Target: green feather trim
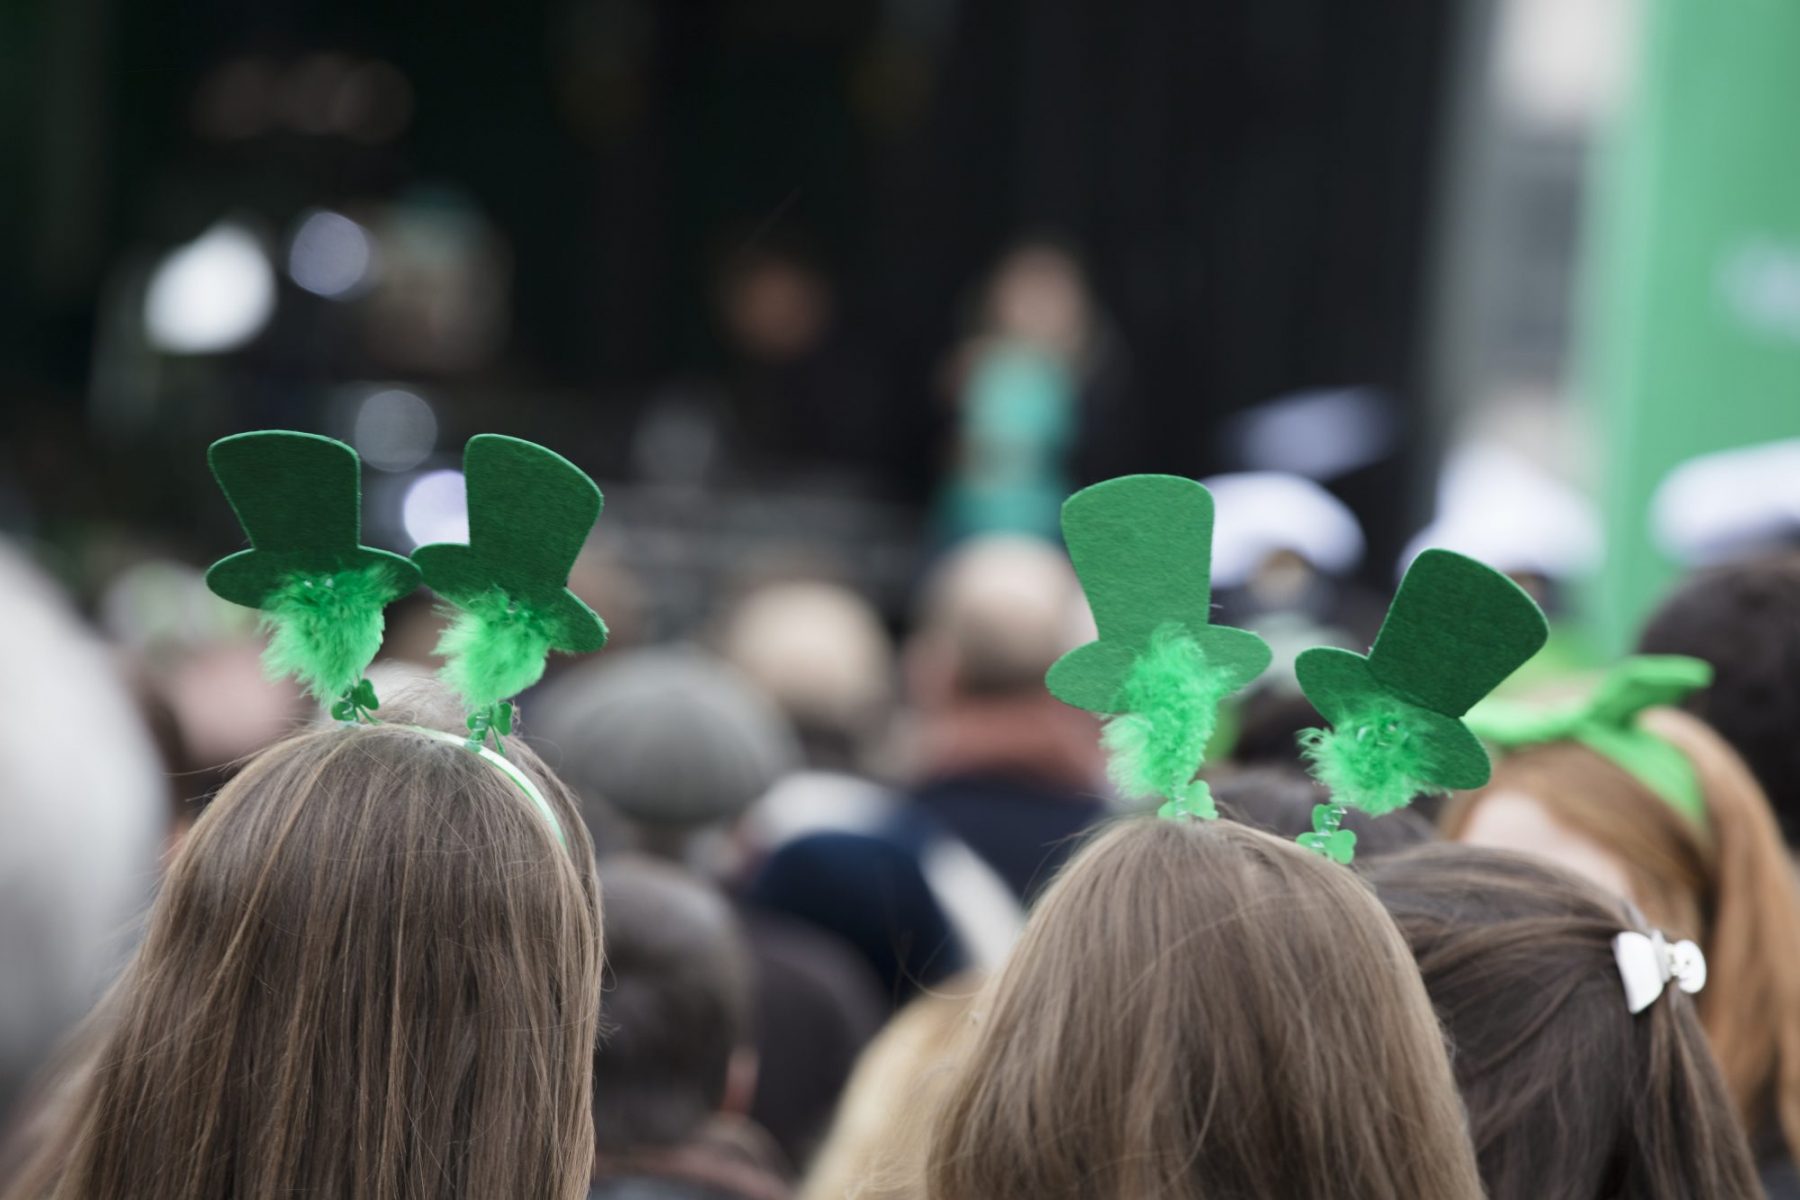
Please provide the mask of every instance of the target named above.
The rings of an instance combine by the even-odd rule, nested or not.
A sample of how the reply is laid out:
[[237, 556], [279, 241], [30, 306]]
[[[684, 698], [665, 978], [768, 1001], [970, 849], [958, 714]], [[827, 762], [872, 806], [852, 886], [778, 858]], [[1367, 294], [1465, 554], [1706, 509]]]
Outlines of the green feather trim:
[[384, 627], [383, 609], [398, 592], [390, 570], [383, 564], [375, 564], [331, 574], [298, 573], [289, 577], [263, 600], [262, 628], [271, 636], [262, 660], [270, 678], [294, 677], [319, 702], [329, 704], [355, 685], [380, 648]]
[[1120, 714], [1107, 719], [1102, 737], [1109, 754], [1109, 773], [1116, 786], [1128, 797], [1159, 795], [1174, 803], [1163, 807], [1171, 812], [1211, 818], [1217, 814], [1205, 783], [1195, 779], [1217, 725], [1219, 703], [1232, 691], [1229, 676], [1210, 667], [1195, 639], [1173, 623], [1158, 630], [1130, 670], [1119, 700]]
[[1302, 753], [1310, 764], [1313, 776], [1327, 789], [1335, 802], [1378, 816], [1407, 806], [1420, 795], [1442, 793], [1445, 789], [1426, 780], [1429, 768], [1425, 758], [1429, 738], [1411, 728], [1402, 710], [1379, 705], [1333, 729], [1306, 729], [1299, 736]]
[[471, 710], [479, 710], [522, 693], [542, 677], [555, 634], [549, 621], [496, 588], [467, 600], [439, 640], [435, 652], [447, 660], [442, 675], [447, 684], [460, 695]]

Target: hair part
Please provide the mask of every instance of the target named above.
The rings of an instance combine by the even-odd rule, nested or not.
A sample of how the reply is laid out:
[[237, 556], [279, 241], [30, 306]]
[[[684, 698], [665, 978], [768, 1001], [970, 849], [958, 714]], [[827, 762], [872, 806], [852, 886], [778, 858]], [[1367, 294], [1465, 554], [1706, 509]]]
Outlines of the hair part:
[[1482, 1195], [1441, 1036], [1407, 948], [1365, 884], [1354, 874], [1290, 844], [1234, 823], [1135, 819], [1102, 833], [1068, 866], [1041, 900], [1008, 964], [975, 1004], [979, 1033], [933, 1127], [927, 1188], [934, 1200], [1004, 1200], [1076, 1195], [1109, 1198], [1305, 1195], [1320, 1200], [1378, 1195], [1471, 1198]]

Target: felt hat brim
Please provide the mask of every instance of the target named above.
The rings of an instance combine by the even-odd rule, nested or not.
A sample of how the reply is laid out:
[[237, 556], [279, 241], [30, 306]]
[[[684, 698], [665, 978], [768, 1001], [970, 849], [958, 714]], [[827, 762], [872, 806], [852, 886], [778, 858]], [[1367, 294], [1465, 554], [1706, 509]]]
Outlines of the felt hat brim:
[[268, 597], [296, 573], [330, 574], [377, 565], [385, 566], [393, 583], [396, 598], [414, 590], [420, 583], [420, 571], [408, 557], [359, 545], [352, 547], [323, 560], [318, 551], [266, 551], [252, 548], [229, 556], [213, 564], [204, 577], [209, 589], [227, 601], [252, 608], [261, 608]]
[[[1076, 648], [1057, 661], [1046, 675], [1046, 683], [1051, 693], [1063, 702], [1088, 711], [1105, 714], [1114, 713], [1141, 647], [1102, 639]], [[1252, 681], [1268, 667], [1272, 654], [1266, 643], [1253, 633], [1232, 627], [1209, 625], [1190, 632], [1209, 665], [1228, 681], [1227, 691], [1235, 691]]]
[[1448, 789], [1463, 790], [1484, 786], [1491, 776], [1491, 761], [1481, 742], [1462, 720], [1430, 710], [1400, 695], [1374, 676], [1368, 658], [1340, 648], [1320, 647], [1304, 651], [1294, 665], [1302, 691], [1317, 710], [1335, 727], [1356, 720], [1374, 704], [1399, 708], [1428, 740], [1431, 782]]
[[512, 577], [503, 564], [496, 564], [477, 555], [469, 544], [441, 543], [418, 547], [411, 558], [427, 579], [428, 586], [459, 607], [489, 590], [498, 589], [529, 607], [553, 629], [552, 647], [570, 653], [588, 653], [599, 650], [606, 642], [606, 628], [598, 615], [572, 592], [562, 586], [551, 591]]

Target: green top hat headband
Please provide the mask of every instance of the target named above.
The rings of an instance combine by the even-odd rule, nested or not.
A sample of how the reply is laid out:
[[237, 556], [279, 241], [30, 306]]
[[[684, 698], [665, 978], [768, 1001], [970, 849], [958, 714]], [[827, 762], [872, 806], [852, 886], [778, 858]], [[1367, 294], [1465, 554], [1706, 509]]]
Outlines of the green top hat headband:
[[1189, 479], [1162, 475], [1136, 475], [1113, 479], [1079, 491], [1063, 505], [1062, 526], [1071, 558], [1095, 619], [1099, 638], [1064, 655], [1047, 673], [1048, 689], [1066, 704], [1109, 716], [1104, 734], [1114, 781], [1126, 794], [1162, 796], [1162, 816], [1215, 817], [1217, 812], [1206, 784], [1196, 778], [1216, 725], [1218, 705], [1227, 695], [1251, 682], [1270, 664], [1270, 648], [1252, 632], [1211, 624], [1210, 568], [1214, 503], [1206, 488]]
[[567, 588], [570, 572], [604, 503], [600, 490], [581, 470], [555, 452], [519, 439], [486, 433], [471, 439], [465, 449], [464, 468], [469, 510], [470, 543], [423, 545], [412, 554], [426, 585], [459, 610], [436, 649], [447, 660], [443, 676], [471, 710], [470, 727], [476, 739], [511, 732], [511, 698], [541, 679], [550, 650], [587, 653], [603, 647], [608, 631], [599, 616]]
[[360, 461], [350, 446], [329, 438], [298, 432], [272, 431], [240, 434], [216, 441], [209, 450], [208, 461], [252, 546], [216, 562], [205, 575], [209, 588], [227, 601], [261, 610], [270, 639], [264, 661], [272, 677], [292, 676], [339, 717], [375, 706], [361, 676], [378, 651], [383, 636], [385, 606], [418, 587], [420, 572], [406, 557], [360, 545]]
[[538, 445], [499, 435], [477, 435], [464, 450], [471, 543], [421, 546], [410, 559], [360, 545], [360, 461], [349, 445], [317, 435], [271, 430], [223, 438], [208, 451], [212, 468], [252, 546], [217, 563], [206, 573], [210, 589], [229, 601], [260, 609], [271, 637], [264, 661], [272, 676], [293, 676], [338, 719], [371, 721], [379, 700], [363, 674], [380, 648], [384, 607], [424, 582], [460, 610], [437, 648], [447, 661], [442, 674], [471, 710], [467, 746], [515, 780], [562, 837], [555, 814], [529, 779], [496, 753], [512, 727], [512, 697], [539, 679], [551, 649], [582, 652], [599, 649], [607, 636], [601, 619], [567, 589], [568, 574], [603, 504], [599, 488], [573, 464]]
[[1478, 735], [1504, 752], [1556, 741], [1572, 741], [1585, 745], [1633, 775], [1678, 812], [1697, 825], [1706, 825], [1705, 796], [1691, 760], [1676, 746], [1641, 725], [1639, 718], [1647, 708], [1675, 704], [1712, 681], [1712, 666], [1696, 658], [1670, 655], [1628, 657], [1608, 672], [1590, 697], [1573, 704], [1544, 708], [1494, 701], [1485, 702], [1469, 715], [1469, 723]]
[[1464, 556], [1436, 549], [1423, 552], [1408, 569], [1368, 656], [1325, 646], [1303, 652], [1295, 664], [1302, 691], [1333, 728], [1302, 733], [1302, 745], [1316, 778], [1330, 790], [1333, 800], [1314, 809], [1314, 831], [1299, 838], [1302, 844], [1347, 864], [1354, 855], [1354, 833], [1338, 827], [1347, 806], [1378, 816], [1404, 806], [1419, 795], [1478, 787], [1488, 781], [1492, 769], [1484, 747], [1461, 717], [1542, 647], [1548, 636], [1547, 621], [1531, 597], [1501, 573]]

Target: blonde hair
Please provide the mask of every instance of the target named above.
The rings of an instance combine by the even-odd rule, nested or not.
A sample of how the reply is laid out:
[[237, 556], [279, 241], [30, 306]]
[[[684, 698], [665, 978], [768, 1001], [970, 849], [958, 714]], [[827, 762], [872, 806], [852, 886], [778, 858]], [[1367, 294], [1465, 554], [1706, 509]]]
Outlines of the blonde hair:
[[1694, 765], [1707, 809], [1704, 829], [1683, 816], [1623, 768], [1584, 745], [1567, 740], [1528, 747], [1500, 759], [1488, 788], [1456, 798], [1443, 814], [1445, 835], [1458, 838], [1483, 798], [1503, 790], [1536, 800], [1556, 822], [1606, 848], [1624, 866], [1634, 899], [1654, 926], [1701, 942], [1712, 982], [1698, 997], [1699, 1015], [1739, 1114], [1754, 1139], [1773, 1116], [1791, 1152], [1800, 1155], [1800, 890], [1768, 802], [1740, 758], [1702, 722], [1674, 709], [1645, 712], [1644, 724], [1681, 750]]
[[969, 1012], [980, 981], [973, 975], [961, 975], [920, 996], [895, 1016], [861, 1055], [841, 1099], [829, 1133], [820, 1148], [798, 1194], [798, 1200], [912, 1200], [920, 1195], [931, 1114], [938, 1108], [954, 1076], [954, 1066], [970, 1031]]
[[507, 752], [550, 801], [568, 841], [567, 848], [514, 781], [466, 750], [395, 724], [310, 731], [278, 744], [248, 764], [197, 823], [170, 871], [139, 952], [99, 1012], [66, 1118], [13, 1196], [206, 1200], [305, 1194], [360, 1200], [468, 1200], [517, 1195], [579, 1200], [594, 1162], [590, 1083], [600, 986], [599, 895], [590, 844], [571, 796], [516, 739]]
[[1043, 897], [1009, 963], [976, 1003], [979, 1033], [933, 1127], [926, 1187], [933, 1200], [1021, 1200], [1081, 1196], [1105, 1200], [1304, 1195], [1315, 1200], [1407, 1196], [1473, 1200], [1483, 1195], [1442, 1037], [1407, 946], [1366, 885], [1351, 872], [1282, 840], [1230, 823], [1134, 819], [1104, 832], [1071, 863]]

